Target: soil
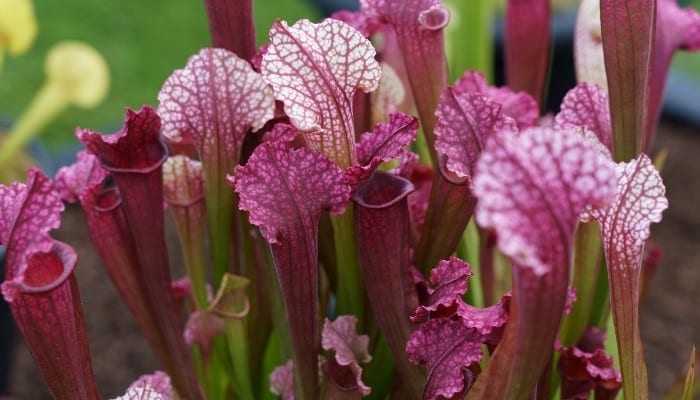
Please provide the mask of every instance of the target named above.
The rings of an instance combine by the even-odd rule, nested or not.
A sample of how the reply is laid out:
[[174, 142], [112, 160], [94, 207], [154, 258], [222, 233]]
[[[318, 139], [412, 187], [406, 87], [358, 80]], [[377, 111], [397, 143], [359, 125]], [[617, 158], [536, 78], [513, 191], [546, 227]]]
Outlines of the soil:
[[700, 160], [700, 128], [690, 128], [665, 122], [661, 127], [656, 143], [656, 149], [667, 149], [668, 155], [662, 174], [667, 190], [669, 208], [664, 214], [662, 222], [652, 228], [652, 239], [662, 248], [663, 256], [647, 296], [642, 304], [640, 325], [644, 344], [652, 399], [657, 399], [685, 367], [690, 357], [691, 347], [700, 345]]
[[[700, 345], [700, 210], [700, 130], [666, 122], [661, 127], [656, 149], [667, 149], [668, 157], [663, 173], [670, 205], [661, 223], [652, 228], [652, 238], [661, 247], [664, 254], [647, 295], [642, 304], [641, 326], [653, 399], [661, 398], [662, 394], [683, 369], [688, 359], [692, 344]], [[152, 372], [158, 368], [158, 363], [121, 302], [103, 270], [88, 239], [81, 210], [70, 207], [64, 215], [63, 226], [54, 236], [75, 246], [81, 258], [76, 273], [81, 290], [86, 322], [97, 382], [105, 399], [120, 395], [129, 384], [141, 374]], [[15, 355], [11, 368], [9, 393], [18, 399], [42, 399], [49, 398], [28, 353], [20, 339], [16, 337]], [[178, 243], [171, 233], [168, 242], [172, 244]]]

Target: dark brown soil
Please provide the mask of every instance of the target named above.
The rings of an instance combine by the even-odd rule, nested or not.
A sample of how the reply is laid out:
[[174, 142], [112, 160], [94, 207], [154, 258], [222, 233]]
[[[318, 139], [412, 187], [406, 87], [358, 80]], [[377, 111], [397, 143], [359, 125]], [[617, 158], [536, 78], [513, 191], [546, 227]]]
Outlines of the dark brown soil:
[[641, 327], [653, 399], [661, 398], [662, 394], [688, 362], [692, 345], [700, 346], [700, 129], [664, 123], [656, 142], [656, 148], [668, 150], [668, 158], [662, 173], [667, 189], [669, 208], [664, 215], [663, 221], [652, 229], [652, 238], [659, 244], [664, 254], [647, 297], [642, 305]]
[[[668, 159], [663, 173], [670, 205], [662, 223], [652, 229], [653, 239], [661, 246], [664, 255], [647, 297], [643, 303], [641, 322], [653, 399], [657, 399], [682, 370], [689, 356], [691, 345], [700, 343], [700, 131], [665, 122], [657, 141], [657, 148], [668, 149]], [[118, 395], [139, 375], [158, 369], [158, 364], [102, 269], [87, 237], [81, 211], [72, 207], [64, 215], [63, 228], [54, 236], [75, 246], [81, 257], [77, 273], [81, 291], [96, 378], [104, 399]], [[16, 351], [10, 379], [10, 393], [19, 399], [43, 399], [48, 397], [32, 361], [21, 340], [17, 339]], [[168, 243], [177, 243], [171, 236]]]

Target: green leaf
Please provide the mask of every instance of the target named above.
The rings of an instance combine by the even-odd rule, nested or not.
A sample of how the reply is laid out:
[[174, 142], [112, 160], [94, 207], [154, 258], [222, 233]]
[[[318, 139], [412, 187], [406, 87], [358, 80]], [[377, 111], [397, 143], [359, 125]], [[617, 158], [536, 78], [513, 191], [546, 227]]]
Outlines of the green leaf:
[[696, 351], [695, 346], [693, 346], [690, 359], [690, 364], [686, 376], [682, 398], [684, 400], [692, 400], [693, 394], [694, 375], [696, 356]]

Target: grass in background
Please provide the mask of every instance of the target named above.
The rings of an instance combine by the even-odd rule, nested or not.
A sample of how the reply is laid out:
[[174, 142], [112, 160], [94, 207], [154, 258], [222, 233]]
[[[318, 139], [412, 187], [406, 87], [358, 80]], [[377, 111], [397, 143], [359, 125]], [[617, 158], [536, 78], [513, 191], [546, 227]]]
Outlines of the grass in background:
[[[184, 66], [188, 57], [202, 48], [210, 45], [210, 41], [203, 0], [106, 0], [91, 2], [80, 0], [33, 0], [39, 27], [39, 35], [31, 51], [17, 58], [6, 58], [0, 77], [0, 112], [12, 120], [24, 109], [44, 80], [43, 66], [46, 53], [51, 46], [60, 40], [80, 40], [88, 43], [100, 51], [108, 62], [111, 75], [110, 93], [104, 103], [94, 110], [79, 110], [72, 107], [42, 133], [42, 140], [53, 154], [78, 145], [73, 133], [76, 126], [107, 132], [115, 131], [121, 127], [125, 107], [139, 108], [143, 104], [157, 105], [157, 94], [162, 84], [173, 70]], [[267, 40], [267, 31], [277, 16], [293, 21], [302, 17], [318, 19], [318, 14], [305, 0], [256, 0], [255, 5], [257, 35], [260, 42]]]

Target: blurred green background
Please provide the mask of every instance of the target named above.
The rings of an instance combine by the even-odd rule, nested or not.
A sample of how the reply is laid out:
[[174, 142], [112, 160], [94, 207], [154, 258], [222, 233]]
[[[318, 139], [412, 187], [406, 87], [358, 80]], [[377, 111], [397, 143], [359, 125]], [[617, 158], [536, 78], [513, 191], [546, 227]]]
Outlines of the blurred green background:
[[[88, 2], [81, 0], [33, 0], [39, 27], [39, 32], [35, 44], [29, 52], [19, 57], [6, 57], [0, 76], [0, 118], [9, 122], [25, 108], [44, 80], [44, 58], [49, 48], [58, 41], [67, 39], [85, 41], [100, 51], [109, 65], [111, 76], [110, 90], [107, 98], [97, 109], [85, 111], [72, 107], [46, 129], [41, 138], [52, 153], [76, 144], [74, 132], [76, 126], [107, 132], [115, 131], [121, 127], [125, 107], [139, 108], [143, 104], [157, 105], [156, 97], [161, 86], [174, 69], [183, 68], [189, 56], [210, 45], [210, 40], [203, 0], [169, 0], [125, 1], [107, 0]], [[266, 40], [268, 29], [276, 17], [281, 16], [291, 21], [303, 18], [318, 19], [319, 12], [303, 0], [255, 0], [256, 27], [260, 44]]]
[[[81, 0], [33, 0], [39, 27], [39, 34], [32, 50], [18, 58], [8, 57], [0, 74], [0, 123], [11, 121], [23, 110], [44, 80], [43, 67], [44, 58], [49, 47], [58, 41], [68, 39], [85, 41], [99, 50], [107, 60], [111, 73], [111, 85], [108, 97], [97, 109], [86, 111], [73, 108], [63, 114], [43, 132], [41, 139], [52, 154], [77, 144], [73, 134], [76, 126], [107, 132], [120, 129], [125, 107], [139, 108], [143, 104], [157, 104], [156, 96], [162, 84], [173, 70], [184, 66], [188, 57], [210, 43], [203, 0], [171, 0], [125, 1], [107, 0], [88, 2]], [[267, 30], [277, 16], [292, 21], [302, 18], [318, 19], [321, 14], [306, 0], [255, 0], [256, 25], [259, 43], [266, 41]], [[675, 59], [675, 66], [700, 80], [700, 54], [679, 52]], [[700, 0], [693, 0], [688, 2], [700, 10]], [[556, 0], [564, 3], [554, 8], [570, 3], [575, 4], [576, 0]]]

